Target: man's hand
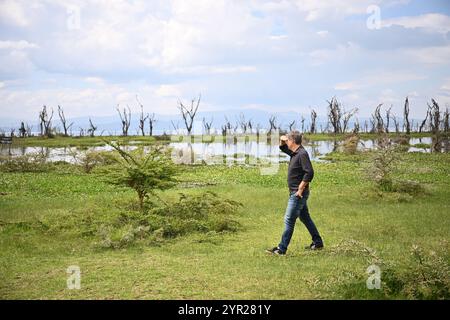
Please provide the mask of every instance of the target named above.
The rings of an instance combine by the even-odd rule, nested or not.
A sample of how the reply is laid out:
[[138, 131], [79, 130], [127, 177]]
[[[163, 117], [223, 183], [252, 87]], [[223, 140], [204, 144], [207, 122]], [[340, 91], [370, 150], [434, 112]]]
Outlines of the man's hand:
[[283, 135], [280, 137], [280, 144], [281, 146], [285, 145], [287, 140], [288, 140], [287, 136]]
[[300, 198], [304, 197], [303, 196], [303, 192], [305, 189], [309, 184], [309, 182], [303, 181], [302, 181], [299, 186], [298, 190], [295, 195]]
[[303, 189], [299, 189], [295, 194], [297, 197], [302, 198], [303, 196], [303, 192], [304, 190]]

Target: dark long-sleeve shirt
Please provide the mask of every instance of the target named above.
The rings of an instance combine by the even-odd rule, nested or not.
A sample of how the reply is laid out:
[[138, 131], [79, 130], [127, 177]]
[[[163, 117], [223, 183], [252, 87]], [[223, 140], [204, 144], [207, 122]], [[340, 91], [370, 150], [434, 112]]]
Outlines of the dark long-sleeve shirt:
[[290, 156], [290, 160], [287, 179], [288, 185], [290, 191], [297, 191], [301, 181], [311, 182], [314, 176], [314, 171], [308, 154], [306, 150], [301, 146], [294, 152], [289, 149], [286, 145], [280, 146], [280, 150]]

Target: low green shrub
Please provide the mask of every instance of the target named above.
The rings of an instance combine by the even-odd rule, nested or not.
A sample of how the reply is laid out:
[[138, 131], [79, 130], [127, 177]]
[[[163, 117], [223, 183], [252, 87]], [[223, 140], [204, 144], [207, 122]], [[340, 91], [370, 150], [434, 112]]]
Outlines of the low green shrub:
[[48, 171], [51, 167], [51, 163], [47, 162], [46, 155], [43, 153], [29, 153], [24, 155], [18, 156], [0, 156], [0, 171], [5, 172], [44, 172]]

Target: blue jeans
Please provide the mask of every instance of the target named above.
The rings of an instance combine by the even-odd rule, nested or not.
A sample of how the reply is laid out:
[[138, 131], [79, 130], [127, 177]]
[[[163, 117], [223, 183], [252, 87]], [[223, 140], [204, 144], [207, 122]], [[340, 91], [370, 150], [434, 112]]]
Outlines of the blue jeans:
[[316, 227], [309, 214], [307, 204], [307, 200], [309, 196], [309, 190], [304, 190], [302, 197], [301, 199], [295, 195], [296, 191], [291, 191], [290, 194], [284, 220], [285, 224], [285, 228], [282, 236], [280, 244], [278, 246], [282, 251], [286, 252], [292, 236], [297, 218], [305, 225], [309, 232], [312, 238], [313, 244], [323, 244], [322, 239]]

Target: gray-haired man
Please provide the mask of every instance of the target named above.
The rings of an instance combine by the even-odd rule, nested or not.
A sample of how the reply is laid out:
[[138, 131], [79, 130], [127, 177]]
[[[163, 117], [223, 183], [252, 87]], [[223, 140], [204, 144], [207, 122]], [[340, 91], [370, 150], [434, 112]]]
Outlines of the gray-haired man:
[[284, 255], [286, 252], [292, 236], [297, 218], [305, 225], [312, 237], [312, 243], [307, 249], [315, 250], [323, 248], [323, 241], [314, 223], [310, 217], [307, 205], [307, 200], [309, 196], [309, 183], [313, 180], [314, 172], [308, 153], [302, 146], [302, 136], [300, 132], [296, 131], [292, 131], [286, 136], [280, 136], [280, 150], [284, 152], [290, 156], [290, 161], [288, 171], [288, 176], [287, 180], [290, 194], [285, 214], [285, 228], [278, 246], [266, 251], [273, 254]]

